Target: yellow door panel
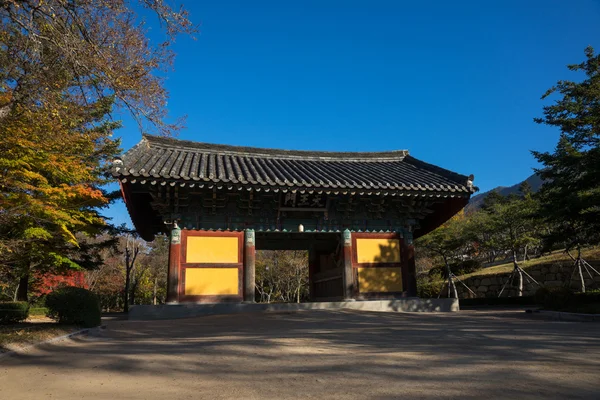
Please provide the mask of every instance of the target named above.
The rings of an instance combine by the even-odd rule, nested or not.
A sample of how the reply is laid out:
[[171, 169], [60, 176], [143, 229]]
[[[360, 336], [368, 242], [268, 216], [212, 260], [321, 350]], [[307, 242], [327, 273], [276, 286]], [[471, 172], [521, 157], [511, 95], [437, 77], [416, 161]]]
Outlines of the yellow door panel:
[[385, 267], [381, 268], [358, 268], [359, 293], [378, 292], [403, 292], [402, 281], [401, 268], [390, 268]]
[[186, 268], [185, 273], [185, 295], [239, 295], [239, 272], [238, 268]]
[[187, 236], [186, 263], [236, 263], [241, 262], [239, 259], [239, 243], [237, 237], [219, 237]]
[[400, 263], [400, 243], [398, 239], [385, 239], [357, 238], [356, 242], [357, 252], [357, 263]]

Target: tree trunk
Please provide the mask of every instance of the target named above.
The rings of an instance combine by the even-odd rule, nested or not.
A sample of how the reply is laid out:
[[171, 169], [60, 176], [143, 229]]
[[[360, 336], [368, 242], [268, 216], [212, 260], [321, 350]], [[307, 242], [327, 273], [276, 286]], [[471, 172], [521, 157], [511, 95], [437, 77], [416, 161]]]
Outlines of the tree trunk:
[[523, 292], [523, 277], [522, 272], [518, 265], [517, 259], [517, 255], [516, 250], [513, 250], [513, 260], [514, 268], [517, 272], [518, 276], [518, 292], [517, 296], [522, 298]]
[[19, 301], [28, 301], [28, 289], [29, 273], [26, 274], [20, 277], [16, 296], [16, 300]]
[[135, 296], [137, 289], [138, 284], [138, 280], [137, 280], [134, 275], [134, 279], [132, 279], [131, 286], [131, 290], [129, 300], [129, 305], [134, 305], [135, 303]]
[[13, 301], [17, 302], [17, 294], [20, 286], [21, 285], [17, 284], [15, 291], [13, 295]]
[[518, 297], [522, 297], [523, 295], [523, 279], [522, 272], [520, 269], [516, 272], [518, 272]]
[[458, 295], [456, 287], [454, 282], [453, 279], [450, 278], [450, 282], [452, 289], [453, 294], [453, 298], [454, 298], [458, 299]]
[[129, 295], [130, 279], [130, 275], [129, 271], [126, 272], [125, 291], [124, 289], [123, 308], [124, 312], [128, 312], [129, 306], [128, 308], [129, 302]]
[[579, 276], [580, 280], [581, 292], [584, 293], [586, 292], [585, 280], [582, 271], [581, 260], [578, 260], [577, 263]]
[[581, 292], [584, 293], [586, 292], [585, 281], [583, 274], [582, 268], [581, 253], [580, 247], [578, 247], [578, 254], [576, 263], [577, 265], [580, 282]]
[[157, 283], [158, 277], [155, 277], [154, 281], [153, 296], [153, 305], [157, 305]]
[[452, 278], [452, 274], [450, 266], [446, 258], [444, 256], [444, 260], [446, 267], [448, 278], [448, 298], [452, 297], [454, 298], [458, 298], [456, 287]]

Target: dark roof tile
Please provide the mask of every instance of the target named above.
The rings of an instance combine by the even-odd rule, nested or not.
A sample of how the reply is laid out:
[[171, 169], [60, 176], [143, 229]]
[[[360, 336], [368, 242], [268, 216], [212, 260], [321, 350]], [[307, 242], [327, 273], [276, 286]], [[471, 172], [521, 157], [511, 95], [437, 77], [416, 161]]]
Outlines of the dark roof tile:
[[402, 190], [473, 193], [476, 189], [467, 177], [416, 159], [404, 151], [372, 152], [328, 152], [277, 150], [202, 143], [145, 135], [141, 141], [122, 156], [121, 163], [113, 165], [113, 176], [118, 177], [127, 175], [164, 179], [227, 182], [265, 186], [283, 186], [299, 188], [348, 189], [378, 189], [398, 191]]

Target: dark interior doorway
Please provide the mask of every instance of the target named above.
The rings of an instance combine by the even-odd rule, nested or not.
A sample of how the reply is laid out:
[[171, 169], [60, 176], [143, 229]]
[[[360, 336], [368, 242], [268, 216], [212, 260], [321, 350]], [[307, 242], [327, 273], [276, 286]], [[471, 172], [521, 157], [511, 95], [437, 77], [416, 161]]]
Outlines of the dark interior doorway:
[[[341, 233], [305, 232], [256, 232], [256, 248], [257, 252], [265, 250], [284, 250], [297, 252], [302, 251], [307, 252], [306, 258], [308, 265], [308, 271], [307, 294], [300, 296], [302, 301], [326, 301], [341, 300], [343, 296], [343, 252], [341, 238]], [[262, 288], [257, 288], [257, 301], [264, 300], [264, 294], [260, 293]], [[295, 253], [292, 259], [297, 263], [299, 254]], [[302, 271], [296, 271], [299, 277]], [[262, 283], [257, 282], [257, 286]]]

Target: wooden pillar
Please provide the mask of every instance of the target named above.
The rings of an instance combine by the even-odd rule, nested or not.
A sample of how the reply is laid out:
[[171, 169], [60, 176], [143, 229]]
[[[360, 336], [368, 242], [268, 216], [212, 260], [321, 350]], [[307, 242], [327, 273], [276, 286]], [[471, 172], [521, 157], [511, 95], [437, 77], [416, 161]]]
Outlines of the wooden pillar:
[[249, 229], [245, 232], [244, 255], [244, 301], [248, 303], [255, 303], [255, 233], [253, 229]]
[[167, 303], [175, 303], [179, 302], [179, 289], [178, 291], [179, 283], [180, 260], [181, 254], [181, 229], [175, 223], [171, 233], [169, 252], [169, 260], [167, 282]]
[[404, 233], [404, 251], [405, 255], [404, 259], [406, 279], [405, 278], [406, 287], [405, 292], [408, 297], [417, 297], [416, 267], [415, 260], [415, 253], [413, 241], [412, 233]]
[[345, 300], [349, 300], [353, 298], [354, 288], [354, 273], [352, 263], [352, 242], [351, 233], [347, 228], [343, 233], [343, 296]]

